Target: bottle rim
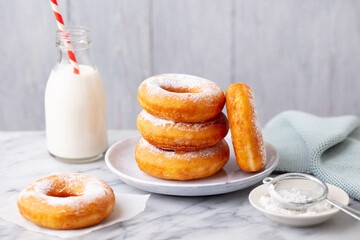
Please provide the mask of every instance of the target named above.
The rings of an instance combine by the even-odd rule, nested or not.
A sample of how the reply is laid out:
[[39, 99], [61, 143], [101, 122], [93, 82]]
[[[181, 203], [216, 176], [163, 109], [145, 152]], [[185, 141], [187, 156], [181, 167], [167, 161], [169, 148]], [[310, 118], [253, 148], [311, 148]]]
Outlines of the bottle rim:
[[[70, 27], [66, 27], [66, 31], [62, 32], [61, 33], [58, 29], [56, 32], [56, 46], [60, 48], [64, 48], [65, 46], [64, 42], [70, 40], [75, 50], [75, 47], [77, 50], [87, 48], [91, 43], [91, 30], [88, 28], [81, 26], [68, 26]], [[88, 46], [86, 47], [84, 46], [84, 42]], [[80, 45], [77, 43], [81, 43], [81, 47], [77, 45]]]

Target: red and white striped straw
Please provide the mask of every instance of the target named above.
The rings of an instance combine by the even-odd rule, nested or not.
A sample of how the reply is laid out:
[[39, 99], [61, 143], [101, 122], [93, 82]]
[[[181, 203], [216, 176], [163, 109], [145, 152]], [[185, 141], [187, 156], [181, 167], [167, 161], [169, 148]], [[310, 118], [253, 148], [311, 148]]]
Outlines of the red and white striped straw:
[[[72, 45], [69, 39], [68, 40], [66, 35], [65, 37], [65, 46], [69, 60], [74, 69], [74, 73], [77, 74], [79, 74], [79, 66], [76, 59], [73, 49]], [[58, 0], [50, 0], [50, 3], [55, 16], [59, 32], [66, 32], [66, 30], [62, 16], [60, 13], [59, 8], [57, 1]]]

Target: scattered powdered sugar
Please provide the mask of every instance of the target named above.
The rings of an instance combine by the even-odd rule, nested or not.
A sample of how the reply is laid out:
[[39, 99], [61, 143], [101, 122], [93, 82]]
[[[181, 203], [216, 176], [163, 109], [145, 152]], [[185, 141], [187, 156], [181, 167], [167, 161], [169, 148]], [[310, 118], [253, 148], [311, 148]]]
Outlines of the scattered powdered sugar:
[[142, 110], [138, 116], [140, 120], [144, 120], [149, 121], [155, 126], [160, 126], [165, 127], [167, 125], [174, 125], [177, 123], [175, 122], [170, 120], [159, 118], [153, 115], [148, 113], [144, 110]]
[[[106, 196], [111, 194], [111, 191], [103, 181], [93, 176], [88, 175], [84, 174], [56, 174], [58, 175], [51, 176], [47, 178], [41, 179], [31, 184], [27, 187], [19, 194], [18, 199], [27, 198], [31, 196], [38, 197], [39, 201], [43, 202], [52, 206], [67, 205], [75, 209], [79, 208], [80, 204], [93, 202], [95, 199]], [[60, 197], [54, 196], [50, 196], [49, 193], [56, 188], [58, 192], [71, 192], [71, 189], [78, 186], [83, 186], [82, 192], [79, 192], [77, 196]]]
[[42, 181], [38, 181], [32, 184], [33, 186], [33, 191], [29, 191], [29, 192], [40, 193], [46, 194], [47, 193], [51, 190], [52, 186], [52, 181], [48, 180], [44, 180]]
[[174, 128], [179, 130], [182, 131], [186, 131], [197, 132], [201, 130], [206, 130], [210, 127], [216, 125], [221, 125], [226, 124], [227, 120], [225, 114], [221, 113], [214, 118], [209, 120], [205, 122], [195, 123], [188, 123], [176, 122], [169, 120], [159, 118], [150, 114], [144, 110], [142, 110], [138, 116], [139, 120], [149, 121], [152, 125], [156, 126], [160, 126], [164, 128], [168, 126], [168, 129]]
[[160, 75], [157, 75], [149, 78], [144, 81], [149, 85], [152, 86], [158, 86], [166, 88], [177, 89], [185, 89], [183, 88], [192, 89], [196, 89], [200, 88], [204, 91], [215, 91], [214, 87], [218, 85], [209, 80], [202, 78], [190, 75], [180, 74], [164, 74]]
[[251, 106], [251, 107], [253, 110], [253, 114], [252, 119], [253, 125], [255, 128], [255, 130], [257, 138], [258, 139], [260, 140], [259, 144], [260, 150], [260, 154], [262, 158], [263, 163], [267, 162], [266, 161], [266, 152], [262, 134], [260, 122], [258, 118], [257, 110], [255, 100], [254, 92], [250, 89], [249, 88], [248, 95], [249, 102]]
[[138, 147], [139, 147], [145, 151], [151, 152], [154, 155], [161, 155], [167, 157], [165, 158], [174, 159], [180, 159], [189, 160], [189, 161], [195, 158], [206, 158], [214, 156], [219, 154], [224, 151], [224, 145], [228, 146], [225, 140], [221, 140], [219, 143], [214, 146], [202, 149], [195, 151], [186, 152], [184, 151], [177, 151], [161, 149], [156, 147], [152, 145], [143, 138], [138, 142]]
[[[302, 210], [292, 210], [283, 208], [276, 203], [271, 196], [267, 195], [264, 195], [260, 197], [259, 202], [266, 210], [276, 213], [290, 215], [315, 215], [319, 213], [325, 212], [332, 208], [331, 204], [327, 203], [326, 201], [322, 201], [312, 206]], [[285, 200], [293, 202], [305, 202], [306, 200], [310, 200], [310, 198], [306, 195], [301, 192], [297, 189], [294, 188], [289, 190], [283, 189], [277, 192], [285, 199], [283, 200]]]
[[[214, 104], [218, 101], [214, 101], [214, 96], [222, 95], [223, 93], [220, 87], [212, 81], [202, 78], [190, 75], [180, 74], [164, 74], [160, 75], [153, 76], [143, 81], [139, 87], [139, 89], [146, 86], [146, 94], [151, 95], [161, 96], [165, 96], [180, 99], [190, 99], [193, 101], [202, 101], [209, 105]], [[186, 89], [190, 92], [172, 92], [165, 89], [179, 89], [184, 90]], [[196, 90], [196, 93], [190, 91], [192, 90]]]

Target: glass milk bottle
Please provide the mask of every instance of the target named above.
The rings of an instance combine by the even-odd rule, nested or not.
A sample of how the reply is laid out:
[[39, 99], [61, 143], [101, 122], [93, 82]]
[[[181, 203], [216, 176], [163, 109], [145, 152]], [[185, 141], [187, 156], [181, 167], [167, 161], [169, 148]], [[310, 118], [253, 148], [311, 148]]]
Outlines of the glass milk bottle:
[[[46, 131], [47, 147], [50, 154], [57, 159], [69, 162], [87, 162], [96, 160], [102, 158], [108, 146], [107, 137], [107, 133], [106, 98], [103, 83], [99, 73], [91, 57], [91, 34], [90, 30], [82, 27], [68, 27], [65, 33], [57, 32], [56, 37], [56, 45], [58, 53], [57, 63], [52, 70], [46, 86], [45, 95], [45, 109]], [[68, 58], [65, 43], [66, 39], [70, 40], [79, 68], [80, 74], [75, 74], [74, 69]]]

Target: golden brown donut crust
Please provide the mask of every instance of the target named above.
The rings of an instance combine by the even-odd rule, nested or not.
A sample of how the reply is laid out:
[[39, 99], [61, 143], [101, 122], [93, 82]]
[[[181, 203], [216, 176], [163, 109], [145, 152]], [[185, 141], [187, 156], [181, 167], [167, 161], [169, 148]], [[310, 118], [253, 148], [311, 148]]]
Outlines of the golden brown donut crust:
[[229, 158], [229, 147], [225, 140], [222, 140], [214, 146], [200, 150], [191, 152], [163, 150], [152, 145], [142, 138], [137, 145], [135, 152], [135, 158], [140, 169], [150, 175], [158, 178], [176, 180], [189, 180], [207, 177], [216, 173], [226, 164]]
[[243, 83], [236, 83], [229, 86], [226, 91], [226, 104], [233, 145], [237, 163], [241, 170], [248, 172], [252, 172], [259, 171], [264, 166], [266, 159], [264, 144], [262, 133], [256, 110], [254, 94], [251, 88], [247, 85]]
[[185, 151], [193, 151], [208, 147], [213, 146], [223, 139], [227, 135], [229, 127], [228, 121], [225, 115], [221, 112], [214, 118], [205, 122], [199, 123], [178, 123], [168, 120], [166, 120], [155, 117], [143, 110], [139, 115], [137, 119], [137, 127], [143, 137], [151, 144], [163, 149]]
[[138, 89], [138, 100], [140, 105], [149, 113], [157, 117], [170, 120], [177, 122], [202, 122], [213, 118], [221, 112], [225, 102], [225, 97], [223, 92], [219, 86], [212, 81], [194, 76], [181, 74], [163, 74], [151, 77], [142, 82]]
[[72, 174], [58, 174], [43, 178], [27, 186], [18, 196], [17, 205], [22, 216], [38, 225], [49, 228], [56, 229], [75, 229], [90, 226], [98, 223], [110, 215], [114, 208], [115, 204], [115, 197], [112, 189], [102, 180], [90, 175], [82, 174]]

